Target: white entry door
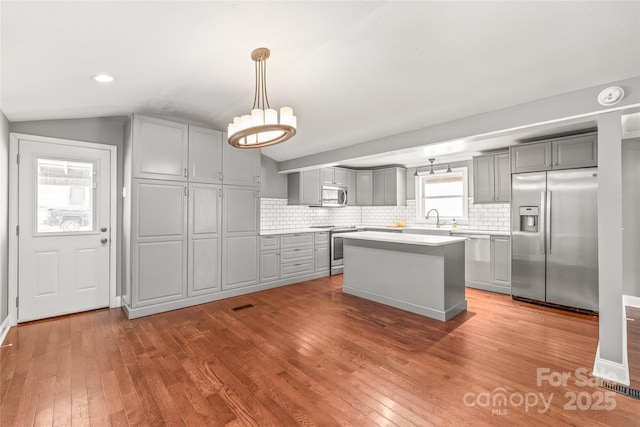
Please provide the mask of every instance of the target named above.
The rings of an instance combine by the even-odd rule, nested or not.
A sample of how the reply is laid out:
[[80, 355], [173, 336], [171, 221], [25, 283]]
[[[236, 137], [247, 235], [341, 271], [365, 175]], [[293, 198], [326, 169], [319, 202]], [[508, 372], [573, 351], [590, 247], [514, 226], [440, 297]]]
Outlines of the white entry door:
[[22, 322], [109, 306], [110, 221], [111, 154], [108, 150], [25, 140], [19, 141], [18, 191], [18, 321]]

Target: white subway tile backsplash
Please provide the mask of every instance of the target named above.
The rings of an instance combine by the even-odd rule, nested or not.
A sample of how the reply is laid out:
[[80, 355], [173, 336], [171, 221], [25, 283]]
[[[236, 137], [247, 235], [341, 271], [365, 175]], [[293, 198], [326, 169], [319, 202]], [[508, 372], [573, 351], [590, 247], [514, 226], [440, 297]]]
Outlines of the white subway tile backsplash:
[[[344, 208], [311, 208], [304, 206], [287, 206], [287, 199], [261, 198], [261, 230], [272, 230], [307, 227], [325, 225], [349, 226], [354, 225], [371, 225], [381, 226], [392, 225], [403, 219], [408, 227], [419, 227], [425, 225], [416, 223], [415, 213], [416, 209], [416, 200], [407, 200], [407, 206], [351, 206]], [[510, 204], [474, 204], [472, 199], [469, 199], [469, 221], [467, 227], [472, 230], [485, 229], [499, 231], [510, 231]]]

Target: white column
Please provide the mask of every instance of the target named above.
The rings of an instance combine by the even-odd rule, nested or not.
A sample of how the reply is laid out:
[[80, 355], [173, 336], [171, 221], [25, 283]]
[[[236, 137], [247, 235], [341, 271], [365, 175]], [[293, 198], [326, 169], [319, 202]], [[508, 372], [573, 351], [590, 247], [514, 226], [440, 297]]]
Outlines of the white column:
[[623, 293], [622, 184], [622, 142], [621, 115], [620, 110], [599, 115], [598, 120], [598, 252], [599, 274], [599, 345], [594, 366], [594, 375], [628, 385], [629, 381], [624, 334], [624, 321], [622, 297]]

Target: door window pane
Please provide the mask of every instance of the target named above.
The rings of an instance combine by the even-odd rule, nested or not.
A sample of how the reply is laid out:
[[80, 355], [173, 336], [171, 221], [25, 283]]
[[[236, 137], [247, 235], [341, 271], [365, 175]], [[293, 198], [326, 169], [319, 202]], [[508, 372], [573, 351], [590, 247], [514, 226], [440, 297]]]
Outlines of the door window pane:
[[37, 233], [85, 231], [92, 231], [94, 223], [94, 213], [95, 163], [45, 158], [37, 158]]

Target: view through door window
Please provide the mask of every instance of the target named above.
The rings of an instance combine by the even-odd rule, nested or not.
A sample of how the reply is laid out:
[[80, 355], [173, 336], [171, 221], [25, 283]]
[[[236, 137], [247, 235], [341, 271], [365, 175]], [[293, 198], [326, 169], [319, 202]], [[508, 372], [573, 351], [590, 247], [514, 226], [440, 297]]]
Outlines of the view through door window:
[[94, 210], [95, 164], [91, 162], [45, 158], [37, 158], [37, 233], [92, 231], [94, 223]]

